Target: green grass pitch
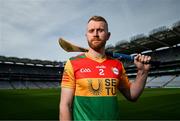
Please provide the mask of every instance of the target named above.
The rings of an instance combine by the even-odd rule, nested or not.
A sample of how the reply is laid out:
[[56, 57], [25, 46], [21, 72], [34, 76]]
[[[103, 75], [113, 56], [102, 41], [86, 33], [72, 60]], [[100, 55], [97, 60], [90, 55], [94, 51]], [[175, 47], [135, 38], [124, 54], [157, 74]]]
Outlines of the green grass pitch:
[[[0, 90], [0, 120], [34, 120], [32, 119], [39, 120], [58, 120], [59, 106], [60, 89], [26, 89], [24, 90]], [[118, 95], [119, 105], [120, 110], [121, 108], [120, 117], [124, 120], [129, 119], [127, 120], [133, 119], [154, 120], [152, 119], [161, 120], [165, 120], [180, 119], [180, 88], [161, 88], [159, 89], [145, 89], [145, 90], [137, 102], [128, 102], [125, 98], [120, 95]]]

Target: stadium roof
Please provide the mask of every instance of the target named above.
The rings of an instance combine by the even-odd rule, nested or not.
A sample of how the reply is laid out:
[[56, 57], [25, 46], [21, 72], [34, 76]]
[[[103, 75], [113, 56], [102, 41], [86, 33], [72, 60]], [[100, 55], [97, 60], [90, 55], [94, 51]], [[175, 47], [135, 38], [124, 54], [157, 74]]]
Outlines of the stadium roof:
[[152, 30], [149, 34], [149, 36], [146, 36], [142, 34], [132, 37], [130, 41], [124, 41], [126, 40], [120, 41], [114, 46], [109, 46], [105, 49], [108, 51], [112, 51], [127, 54], [140, 53], [144, 51], [150, 51], [148, 50], [154, 51], [157, 49], [165, 47], [171, 48], [169, 47], [178, 46], [176, 45], [180, 44], [180, 21], [179, 21], [175, 23], [174, 23], [172, 27], [170, 28], [165, 27], [165, 26]]

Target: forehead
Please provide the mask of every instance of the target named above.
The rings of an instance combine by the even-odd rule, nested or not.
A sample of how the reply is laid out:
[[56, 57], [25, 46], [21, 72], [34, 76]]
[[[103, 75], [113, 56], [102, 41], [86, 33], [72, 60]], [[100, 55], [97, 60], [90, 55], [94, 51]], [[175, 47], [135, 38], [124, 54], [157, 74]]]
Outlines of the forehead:
[[107, 27], [106, 23], [102, 21], [97, 21], [91, 20], [88, 24], [87, 28], [89, 29], [102, 28], [106, 29]]

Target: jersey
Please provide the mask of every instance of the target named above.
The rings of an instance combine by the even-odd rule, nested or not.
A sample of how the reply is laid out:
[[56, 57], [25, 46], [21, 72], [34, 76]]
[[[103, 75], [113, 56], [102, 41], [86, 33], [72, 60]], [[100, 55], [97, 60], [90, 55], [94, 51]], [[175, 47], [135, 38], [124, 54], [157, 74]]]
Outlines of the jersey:
[[130, 83], [127, 76], [126, 75], [125, 70], [121, 62], [118, 60], [107, 57], [104, 59], [96, 59], [89, 56], [87, 52], [85, 54], [78, 55], [80, 56], [70, 58], [67, 62], [65, 66], [61, 85], [61, 88], [69, 88], [74, 89], [74, 96], [72, 113], [74, 121], [75, 120], [118, 120], [119, 118], [119, 108], [117, 98], [117, 90], [120, 88], [130, 88]]

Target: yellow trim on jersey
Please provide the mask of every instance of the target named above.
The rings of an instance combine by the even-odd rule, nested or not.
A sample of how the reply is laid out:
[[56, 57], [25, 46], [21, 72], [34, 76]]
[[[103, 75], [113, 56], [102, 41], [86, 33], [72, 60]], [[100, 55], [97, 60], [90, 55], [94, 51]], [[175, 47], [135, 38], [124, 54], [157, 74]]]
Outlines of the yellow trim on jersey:
[[75, 81], [73, 69], [72, 65], [69, 59], [66, 63], [66, 65], [65, 65], [62, 79], [61, 88], [73, 88], [74, 90], [75, 86]]

